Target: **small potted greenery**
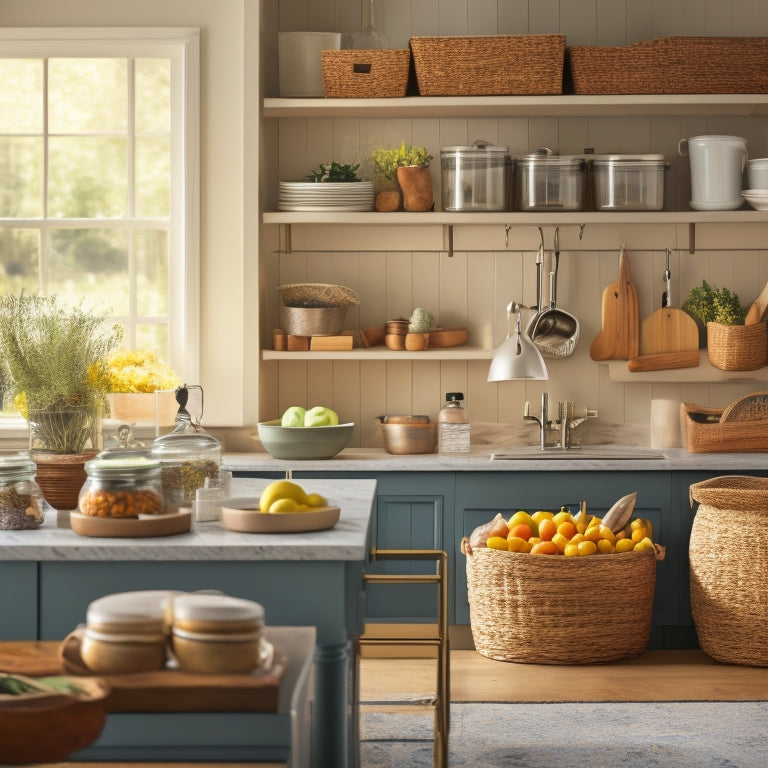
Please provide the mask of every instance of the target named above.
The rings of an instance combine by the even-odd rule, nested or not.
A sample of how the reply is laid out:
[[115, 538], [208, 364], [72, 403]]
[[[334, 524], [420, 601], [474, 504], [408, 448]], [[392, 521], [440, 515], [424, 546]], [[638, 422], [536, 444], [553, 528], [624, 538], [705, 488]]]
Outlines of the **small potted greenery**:
[[407, 211], [425, 211], [432, 210], [434, 203], [432, 182], [429, 167], [433, 158], [424, 147], [414, 147], [403, 143], [397, 148], [379, 148], [372, 151], [370, 158], [373, 166], [376, 189], [375, 208], [380, 211], [392, 211], [400, 209], [402, 196], [402, 207]]
[[768, 339], [765, 322], [745, 325], [746, 310], [741, 304], [737, 295], [728, 289], [709, 285], [705, 279], [701, 286], [693, 288], [682, 306], [684, 310], [693, 316], [700, 328], [700, 344], [703, 337], [702, 346], [706, 346], [709, 361], [714, 366], [723, 370], [753, 370], [763, 367], [768, 360]]
[[[9, 294], [0, 297], [0, 358], [18, 409], [29, 423], [31, 456], [37, 465], [37, 480], [48, 502], [58, 509], [74, 509], [77, 505], [77, 494], [71, 491], [78, 491], [85, 479], [83, 464], [99, 449], [101, 441], [100, 418], [109, 386], [106, 368], [108, 354], [121, 343], [123, 327], [109, 322], [104, 315], [77, 307], [62, 306], [55, 296], [46, 297], [22, 294], [18, 296]], [[69, 467], [78, 478], [69, 480], [69, 472]], [[46, 475], [51, 475], [51, 485], [46, 487]]]
[[343, 164], [334, 162], [320, 164], [317, 170], [311, 170], [305, 177], [306, 181], [317, 183], [339, 183], [358, 182], [357, 172], [361, 164]]

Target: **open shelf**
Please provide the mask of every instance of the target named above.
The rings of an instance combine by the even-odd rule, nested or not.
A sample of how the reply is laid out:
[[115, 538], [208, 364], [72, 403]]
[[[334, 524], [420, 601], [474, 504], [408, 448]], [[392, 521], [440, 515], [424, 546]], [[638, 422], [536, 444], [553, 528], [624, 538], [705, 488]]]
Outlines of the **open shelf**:
[[433, 360], [491, 360], [495, 350], [488, 350], [477, 347], [463, 346], [429, 349], [421, 351], [399, 351], [391, 350], [385, 346], [377, 346], [368, 348], [357, 348], [347, 351], [286, 351], [262, 350], [262, 356], [264, 360], [359, 360], [369, 361], [378, 360], [414, 360], [418, 361]]
[[709, 362], [706, 350], [700, 350], [700, 359], [698, 367], [656, 371], [630, 372], [627, 367], [627, 362], [622, 360], [608, 361], [610, 378], [612, 382], [626, 383], [715, 383], [745, 381], [768, 381], [768, 365], [753, 371], [725, 371], [714, 366]]

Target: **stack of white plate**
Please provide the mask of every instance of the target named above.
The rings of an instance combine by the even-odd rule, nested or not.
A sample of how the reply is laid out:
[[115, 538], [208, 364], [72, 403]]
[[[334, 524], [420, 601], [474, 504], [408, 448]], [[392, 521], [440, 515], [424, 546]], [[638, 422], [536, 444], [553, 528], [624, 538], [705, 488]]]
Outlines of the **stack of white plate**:
[[328, 182], [324, 183], [279, 181], [278, 209], [282, 211], [371, 211], [374, 207], [374, 182]]
[[768, 210], [768, 189], [751, 189], [742, 191], [742, 195], [752, 207], [758, 210]]

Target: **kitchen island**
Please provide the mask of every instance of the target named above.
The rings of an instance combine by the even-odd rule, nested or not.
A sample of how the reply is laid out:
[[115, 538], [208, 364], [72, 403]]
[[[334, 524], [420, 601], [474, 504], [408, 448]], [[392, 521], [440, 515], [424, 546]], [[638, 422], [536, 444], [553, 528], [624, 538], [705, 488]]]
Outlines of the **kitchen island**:
[[[267, 625], [317, 627], [312, 716], [312, 768], [354, 768], [358, 763], [356, 690], [356, 639], [363, 627], [363, 575], [370, 552], [370, 528], [377, 483], [373, 479], [317, 480], [304, 484], [341, 508], [341, 518], [333, 529], [309, 533], [277, 534], [245, 534], [226, 530], [220, 522], [193, 523], [191, 532], [159, 538], [92, 538], [76, 535], [69, 527], [66, 514], [49, 513], [41, 529], [28, 531], [0, 531], [0, 574], [6, 587], [0, 595], [0, 640], [61, 640], [84, 620], [89, 602], [106, 594], [143, 589], [216, 590], [262, 603]], [[251, 735], [253, 713], [220, 713], [212, 715], [116, 714], [119, 723], [77, 758], [93, 760], [206, 760], [233, 761], [266, 759]], [[269, 480], [233, 478], [232, 496], [257, 497]]]
[[[448, 553], [449, 618], [452, 649], [472, 648], [465, 562], [460, 546], [461, 538], [499, 513], [508, 517], [516, 510], [558, 509], [563, 504], [575, 510], [583, 499], [592, 514], [602, 515], [622, 496], [637, 491], [636, 515], [652, 520], [655, 540], [666, 548], [666, 558], [658, 563], [650, 649], [686, 649], [699, 647], [690, 607], [688, 546], [694, 513], [689, 499], [690, 485], [721, 475], [747, 474], [768, 476], [768, 453], [694, 454], [680, 448], [655, 451], [643, 445], [591, 445], [580, 451], [542, 454], [537, 447], [473, 445], [470, 457], [458, 458], [436, 455], [392, 455], [375, 448], [350, 448], [326, 461], [281, 461], [263, 453], [225, 453], [224, 463], [238, 475], [278, 477], [290, 472], [294, 478], [371, 478], [377, 480], [376, 521], [373, 539], [379, 549], [442, 549]], [[370, 623], [422, 624], [436, 621], [434, 599], [429, 593], [397, 586], [384, 589], [372, 583], [366, 593], [366, 620]], [[369, 568], [372, 572], [386, 572], [391, 564], [373, 561]], [[517, 453], [513, 459], [490, 460], [491, 452]], [[425, 566], [414, 562], [413, 573]]]

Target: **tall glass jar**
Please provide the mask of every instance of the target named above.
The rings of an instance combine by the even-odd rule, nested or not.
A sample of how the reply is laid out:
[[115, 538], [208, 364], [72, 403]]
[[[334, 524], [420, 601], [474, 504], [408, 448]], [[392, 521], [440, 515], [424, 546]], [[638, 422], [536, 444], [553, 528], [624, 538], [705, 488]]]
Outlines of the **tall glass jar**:
[[186, 410], [188, 387], [179, 387], [177, 391], [177, 400], [180, 406], [176, 419], [176, 426], [173, 431], [154, 440], [151, 449], [151, 456], [161, 461], [163, 488], [166, 500], [169, 506], [190, 507], [194, 505], [197, 490], [205, 487], [206, 479], [217, 480], [219, 476], [222, 449], [220, 442], [201, 428], [198, 423], [193, 423], [191, 414]]
[[38, 528], [44, 523], [44, 508], [43, 495], [35, 480], [36, 466], [27, 451], [0, 452], [0, 530], [21, 530]]

